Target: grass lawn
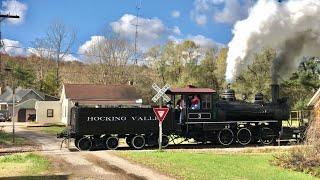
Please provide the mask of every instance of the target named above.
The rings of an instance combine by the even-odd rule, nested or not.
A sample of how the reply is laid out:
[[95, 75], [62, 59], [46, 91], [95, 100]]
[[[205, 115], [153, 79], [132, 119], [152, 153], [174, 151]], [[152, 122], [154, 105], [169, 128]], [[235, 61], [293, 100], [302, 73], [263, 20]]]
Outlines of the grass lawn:
[[165, 173], [181, 179], [218, 179], [216, 180], [224, 179], [250, 179], [254, 180], [273, 179], [314, 179], [311, 175], [292, 171], [279, 168], [270, 164], [270, 161], [273, 157], [272, 153], [251, 154], [244, 153], [230, 154], [217, 154], [210, 152], [177, 152], [167, 151], [163, 152], [155, 151], [143, 151], [139, 152], [135, 151], [124, 151], [117, 153], [122, 157], [124, 157], [133, 161], [141, 163], [154, 168]]
[[40, 132], [41, 131], [48, 134], [55, 135], [58, 133], [62, 132], [66, 127], [62, 126], [50, 126], [48, 127], [38, 127], [40, 128]]
[[[0, 147], [5, 146], [3, 147], [13, 146], [12, 137], [12, 133], [8, 133], [1, 131], [0, 132]], [[30, 141], [24, 138], [15, 136], [15, 143], [14, 145], [16, 146], [29, 145], [33, 144]]]
[[54, 135], [54, 136], [58, 133], [62, 132], [66, 127], [65, 126], [51, 125], [53, 126], [49, 126], [33, 127], [27, 127], [27, 129], [38, 131], [40, 131], [44, 133], [51, 134], [49, 135]]
[[50, 161], [45, 158], [45, 157], [32, 153], [25, 153], [21, 154], [16, 154], [10, 155], [0, 156], [0, 177], [24, 176], [34, 176], [43, 174], [48, 173], [51, 167]]

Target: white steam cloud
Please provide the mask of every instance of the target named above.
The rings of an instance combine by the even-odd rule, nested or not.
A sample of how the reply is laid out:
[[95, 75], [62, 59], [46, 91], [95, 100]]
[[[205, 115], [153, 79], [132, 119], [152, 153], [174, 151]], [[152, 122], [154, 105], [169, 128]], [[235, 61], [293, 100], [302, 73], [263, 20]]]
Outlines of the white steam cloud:
[[229, 49], [227, 60], [227, 68], [226, 77], [228, 81], [232, 81], [246, 66], [251, 64], [253, 60], [253, 55], [265, 47], [271, 47], [277, 50], [277, 56], [273, 63], [272, 72], [273, 83], [278, 83], [278, 81], [289, 77], [297, 68], [303, 56], [320, 56], [320, 0], [290, 0], [280, 3], [275, 0], [259, 0], [255, 6], [251, 10], [247, 19], [237, 22], [233, 28], [234, 37], [228, 45]]

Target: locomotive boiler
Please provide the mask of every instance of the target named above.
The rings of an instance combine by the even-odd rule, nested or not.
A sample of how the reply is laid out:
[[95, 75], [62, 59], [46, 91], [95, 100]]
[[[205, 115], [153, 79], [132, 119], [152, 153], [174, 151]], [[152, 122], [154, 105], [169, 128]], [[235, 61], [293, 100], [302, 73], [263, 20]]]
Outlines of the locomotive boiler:
[[[245, 100], [236, 100], [235, 93], [231, 88], [224, 91], [220, 98], [215, 90], [208, 88], [198, 88], [191, 86], [183, 88], [171, 88], [165, 93], [171, 97], [172, 102], [168, 104], [169, 112], [164, 122], [163, 132], [164, 132], [162, 145], [166, 147], [169, 143], [177, 138], [182, 139], [192, 139], [196, 142], [205, 143], [220, 144], [224, 146], [228, 146], [234, 143], [245, 145], [252, 143], [269, 144], [274, 143], [281, 133], [282, 127], [282, 120], [289, 119], [289, 107], [286, 98], [279, 98], [279, 85], [271, 85], [272, 101], [266, 101], [261, 93], [256, 94], [254, 102], [248, 102]], [[116, 149], [119, 144], [119, 139], [124, 138], [127, 144], [134, 149], [141, 149], [146, 146], [153, 146], [158, 144], [158, 123], [151, 107], [109, 108], [96, 108], [81, 106], [72, 108], [71, 119], [68, 124], [69, 129], [57, 136], [75, 139], [75, 146], [81, 150], [89, 150], [99, 146], [109, 149]], [[199, 106], [192, 106], [192, 98], [199, 98]], [[179, 106], [182, 100], [185, 106]]]

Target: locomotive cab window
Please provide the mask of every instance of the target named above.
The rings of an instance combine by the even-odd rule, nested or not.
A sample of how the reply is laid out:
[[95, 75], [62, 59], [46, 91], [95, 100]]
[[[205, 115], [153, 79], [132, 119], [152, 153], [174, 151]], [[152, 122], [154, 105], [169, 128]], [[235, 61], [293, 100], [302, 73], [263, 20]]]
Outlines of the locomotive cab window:
[[201, 105], [202, 109], [211, 109], [212, 105], [211, 99], [212, 99], [210, 94], [204, 94], [202, 95], [201, 96]]

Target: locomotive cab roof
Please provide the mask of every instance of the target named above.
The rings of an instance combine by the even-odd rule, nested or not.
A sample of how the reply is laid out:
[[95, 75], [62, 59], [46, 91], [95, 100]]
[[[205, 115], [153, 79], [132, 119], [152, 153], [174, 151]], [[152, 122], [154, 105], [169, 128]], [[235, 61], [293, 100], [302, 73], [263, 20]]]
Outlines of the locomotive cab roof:
[[216, 91], [210, 88], [198, 88], [194, 86], [190, 86], [190, 85], [184, 88], [171, 88], [165, 92], [167, 93], [165, 94], [174, 94], [172, 95], [177, 94], [207, 94], [216, 93]]

